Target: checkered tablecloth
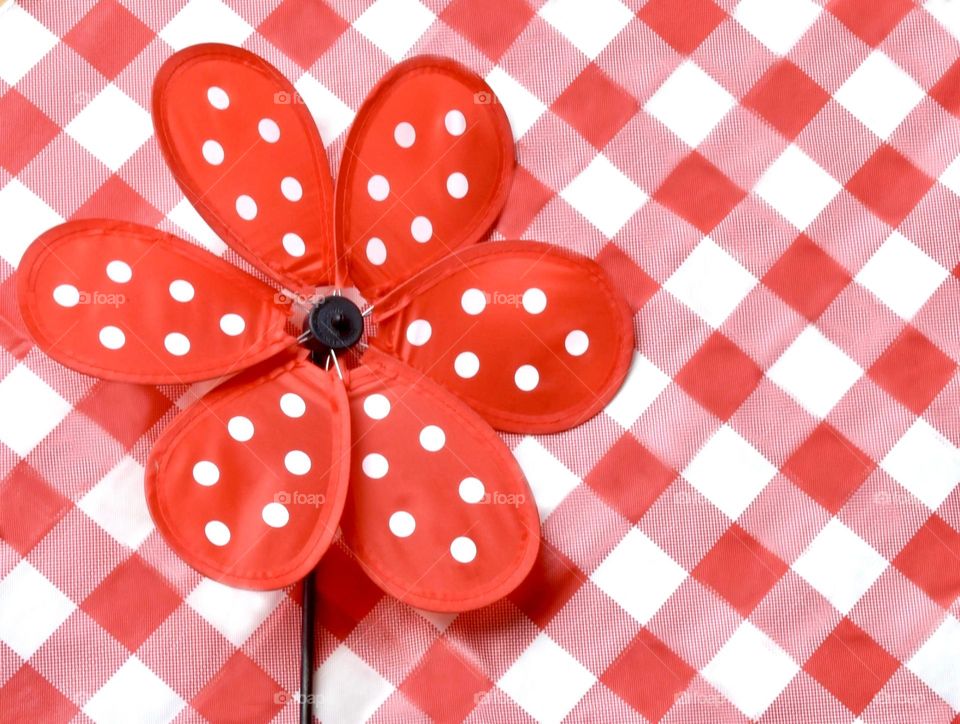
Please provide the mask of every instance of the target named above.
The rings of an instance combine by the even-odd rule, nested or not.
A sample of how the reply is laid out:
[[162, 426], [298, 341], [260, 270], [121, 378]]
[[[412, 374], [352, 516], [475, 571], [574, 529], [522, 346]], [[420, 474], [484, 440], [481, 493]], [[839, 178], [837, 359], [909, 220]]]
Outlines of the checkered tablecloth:
[[157, 226], [226, 253], [182, 196], [162, 160], [148, 114], [152, 77], [172, 51], [204, 40], [238, 44], [265, 57], [292, 80], [315, 116], [335, 165], [355, 111], [375, 81], [402, 57], [425, 52], [453, 56], [486, 77], [512, 121], [519, 166], [512, 196], [493, 236], [535, 238], [595, 257], [611, 274], [633, 307], [638, 352], [623, 390], [601, 415], [564, 435], [505, 437], [529, 478], [543, 521], [543, 549], [530, 579], [505, 601], [456, 617], [416, 611], [380, 593], [338, 543], [319, 569], [317, 713], [321, 721], [635, 722], [952, 722], [960, 722], [960, 198], [960, 0], [364, 0], [5, 0], [0, 12], [0, 722], [295, 721], [300, 590], [253, 594], [201, 578], [172, 554], [150, 522], [141, 487], [149, 447], [175, 414], [210, 386], [152, 388], [98, 381], [61, 368], [31, 345], [15, 309], [14, 272], [25, 248], [40, 232], [68, 218], [108, 216]]

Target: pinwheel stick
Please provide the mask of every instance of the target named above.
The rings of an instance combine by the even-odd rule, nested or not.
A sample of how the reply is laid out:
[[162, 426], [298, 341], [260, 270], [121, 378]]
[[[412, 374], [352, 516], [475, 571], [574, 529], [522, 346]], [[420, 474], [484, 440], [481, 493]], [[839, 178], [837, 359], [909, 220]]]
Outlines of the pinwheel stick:
[[303, 724], [312, 724], [313, 695], [312, 690], [314, 635], [315, 588], [315, 575], [312, 570], [303, 580], [301, 645], [300, 723]]

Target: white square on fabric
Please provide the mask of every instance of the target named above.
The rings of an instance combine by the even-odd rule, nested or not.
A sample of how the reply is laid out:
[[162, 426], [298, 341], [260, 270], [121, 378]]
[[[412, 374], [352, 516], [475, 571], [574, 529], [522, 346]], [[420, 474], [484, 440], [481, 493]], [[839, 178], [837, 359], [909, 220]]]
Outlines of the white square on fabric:
[[647, 102], [643, 109], [657, 119], [688, 145], [692, 147], [698, 146], [736, 104], [736, 99], [722, 86], [692, 61], [688, 60], [680, 64]]
[[30, 189], [14, 177], [0, 189], [0, 217], [3, 221], [3, 229], [0, 238], [0, 256], [14, 267], [18, 266], [24, 253], [33, 241], [44, 232], [65, 221], [60, 215]]
[[187, 47], [203, 43], [220, 43], [240, 47], [253, 32], [253, 27], [240, 16], [220, 0], [190, 0], [187, 4], [177, 13], [159, 33], [159, 36], [177, 51]]
[[533, 495], [539, 511], [541, 521], [545, 520], [556, 508], [581, 482], [580, 478], [572, 472], [557, 459], [533, 437], [527, 436], [514, 448], [514, 455], [522, 470]]
[[395, 690], [394, 686], [344, 644], [340, 644], [321, 665], [314, 676], [313, 688], [316, 704], [316, 714], [321, 722], [366, 722]]
[[756, 498], [777, 473], [777, 468], [771, 463], [746, 440], [728, 425], [723, 425], [717, 431], [696, 454], [683, 471], [683, 477], [696, 489], [731, 519], [737, 519]]
[[749, 32], [771, 51], [779, 55], [786, 55], [816, 20], [822, 11], [821, 7], [810, 0], [742, 0], [734, 10], [733, 17]]
[[841, 184], [802, 151], [798, 146], [792, 144], [765, 170], [753, 191], [799, 230], [806, 229], [841, 190]]
[[633, 12], [618, 0], [591, 0], [587, 2], [580, 0], [549, 0], [539, 9], [539, 15], [591, 59], [595, 59], [610, 42], [634, 17]]
[[25, 660], [29, 659], [70, 615], [77, 608], [74, 603], [26, 560], [21, 560], [0, 582], [0, 640]]
[[637, 621], [645, 625], [672, 595], [688, 576], [687, 572], [652, 540], [637, 528], [632, 528], [594, 571], [590, 577], [593, 582]]
[[153, 127], [151, 117], [143, 108], [113, 84], [108, 84], [63, 130], [80, 145], [115, 172], [153, 135]]
[[21, 457], [25, 457], [70, 413], [71, 405], [25, 365], [17, 364], [0, 382], [0, 437], [0, 441]]
[[608, 238], [613, 238], [627, 222], [648, 200], [648, 195], [602, 154], [597, 154], [584, 170], [571, 181], [560, 193], [561, 197], [603, 233]]
[[535, 95], [501, 68], [498, 66], [491, 69], [485, 79], [507, 116], [514, 139], [518, 140], [523, 137], [542, 115], [546, 110], [545, 104]]
[[845, 616], [888, 566], [886, 559], [837, 518], [832, 518], [790, 568], [812, 586]]
[[669, 385], [672, 379], [639, 351], [635, 353], [626, 377], [615, 397], [607, 405], [604, 412], [625, 429], [630, 429], [637, 420]]
[[880, 463], [880, 467], [902, 486], [932, 510], [936, 510], [950, 494], [960, 481], [960, 451], [944, 436], [922, 418], [918, 418], [890, 450]]
[[953, 710], [960, 711], [960, 678], [957, 674], [957, 661], [960, 650], [960, 622], [953, 616], [948, 614], [939, 626], [906, 664], [906, 668], [912, 672], [949, 704]]
[[799, 670], [795, 661], [768, 636], [746, 619], [702, 671], [702, 676], [749, 718], [757, 719], [784, 690]]
[[436, 16], [418, 0], [377, 0], [364, 11], [353, 23], [354, 28], [387, 55], [395, 62], [400, 61], [421, 37], [435, 20]]
[[836, 101], [878, 136], [886, 140], [926, 94], [923, 88], [909, 75], [881, 51], [875, 50], [866, 59], [847, 79], [834, 95]]
[[147, 506], [144, 490], [144, 468], [133, 458], [127, 455], [93, 487], [87, 492], [76, 506], [82, 510], [102, 528], [120, 543], [135, 550], [155, 528]]
[[824, 335], [814, 325], [808, 325], [767, 372], [767, 376], [792, 397], [808, 412], [818, 418], [824, 418], [863, 374], [862, 368]]
[[283, 595], [283, 591], [254, 591], [227, 586], [205, 577], [191, 592], [186, 599], [186, 603], [237, 647], [241, 647], [249, 637], [275, 609]]
[[113, 675], [83, 706], [84, 713], [99, 724], [129, 724], [133, 722], [169, 722], [177, 716], [187, 703], [136, 656], [131, 656]]
[[561, 722], [596, 682], [595, 676], [562, 647], [557, 644], [545, 633], [540, 633], [503, 675], [496, 685], [539, 722]]
[[714, 328], [718, 328], [757, 284], [757, 279], [735, 259], [709, 237], [704, 238], [664, 284], [664, 288], [676, 297]]
[[25, 10], [14, 2], [9, 2], [6, 7], [0, 7], [0, 74], [0, 78], [11, 86], [19, 82], [58, 42], [57, 37]]
[[857, 282], [872, 292], [887, 306], [905, 320], [910, 320], [915, 315], [944, 280], [949, 276], [949, 272], [899, 232], [894, 231], [854, 277]]

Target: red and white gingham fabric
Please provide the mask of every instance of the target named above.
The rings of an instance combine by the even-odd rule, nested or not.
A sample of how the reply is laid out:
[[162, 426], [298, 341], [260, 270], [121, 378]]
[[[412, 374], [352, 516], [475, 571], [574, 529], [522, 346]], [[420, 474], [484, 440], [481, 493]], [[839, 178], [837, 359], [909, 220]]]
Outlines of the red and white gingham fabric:
[[0, 14], [0, 722], [294, 721], [297, 715], [299, 590], [253, 594], [202, 579], [169, 551], [148, 517], [142, 491], [143, 464], [151, 443], [176, 413], [209, 387], [141, 387], [93, 380], [59, 367], [32, 346], [15, 312], [13, 273], [27, 244], [62, 219], [101, 216], [138, 221], [183, 235], [237, 262], [185, 201], [161, 158], [148, 115], [152, 76], [174, 49], [214, 39], [262, 54], [294, 82], [315, 116], [335, 165], [353, 114], [372, 85], [400, 58], [417, 53], [449, 54], [484, 75], [505, 107], [517, 138], [518, 178], [494, 236], [535, 238], [592, 256], [609, 270], [634, 308], [638, 350], [627, 384], [602, 415], [560, 436], [505, 436], [528, 477], [543, 519], [543, 550], [531, 578], [505, 601], [456, 618], [419, 612], [379, 592], [338, 544], [320, 564], [316, 712], [321, 721], [581, 721], [958, 722], [960, 707], [960, 199], [960, 3], [955, 0], [504, 0], [261, 0], [69, 0], [6, 0]]

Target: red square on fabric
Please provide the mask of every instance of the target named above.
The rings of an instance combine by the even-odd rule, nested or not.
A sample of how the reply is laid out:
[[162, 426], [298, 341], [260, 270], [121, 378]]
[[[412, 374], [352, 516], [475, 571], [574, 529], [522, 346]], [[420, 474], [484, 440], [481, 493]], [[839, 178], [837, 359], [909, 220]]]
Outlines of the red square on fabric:
[[552, 546], [541, 544], [536, 560], [530, 572], [517, 588], [508, 594], [508, 598], [538, 626], [544, 628], [580, 588], [585, 578], [581, 570], [558, 549]]
[[763, 376], [763, 370], [735, 344], [719, 332], [714, 332], [675, 376], [675, 381], [700, 404], [723, 421], [727, 421], [756, 388]]
[[954, 375], [956, 364], [914, 327], [908, 325], [887, 348], [868, 371], [868, 375], [883, 389], [917, 415], [922, 413]]
[[440, 15], [440, 19], [462, 35], [494, 61], [498, 61], [524, 29], [534, 14], [534, 10], [523, 0], [498, 0], [494, 8], [487, 0], [453, 0]]
[[22, 555], [26, 555], [72, 507], [72, 503], [45, 482], [43, 477], [25, 462], [21, 461], [0, 484], [0, 537]]
[[857, 716], [862, 712], [900, 666], [899, 662], [878, 644], [865, 632], [845, 617], [807, 661], [803, 668]]
[[845, 188], [880, 218], [888, 224], [895, 227], [911, 212], [935, 181], [920, 171], [904, 156], [888, 145], [882, 145], [864, 164], [847, 183]]
[[641, 518], [660, 495], [677, 477], [677, 472], [662, 462], [630, 434], [626, 432], [606, 454], [586, 477], [585, 482], [615, 510], [634, 523]]
[[149, 386], [107, 381], [98, 381], [75, 408], [105, 429], [127, 448], [131, 447], [136, 441], [160, 419], [172, 405], [171, 401], [154, 387]]
[[743, 100], [743, 105], [757, 113], [787, 138], [793, 140], [829, 100], [830, 95], [806, 75], [799, 67], [787, 60], [781, 60], [774, 64], [754, 86]]
[[508, 239], [519, 238], [554, 194], [550, 188], [543, 184], [523, 167], [518, 165], [515, 170], [510, 193], [497, 223], [498, 230]]
[[113, 175], [74, 212], [71, 219], [92, 218], [105, 218], [126, 220], [154, 227], [163, 215], [160, 211], [136, 192], [118, 176]]
[[788, 566], [735, 522], [726, 531], [694, 569], [690, 575], [714, 589], [743, 616], [747, 617], [786, 572]]
[[462, 721], [475, 707], [479, 699], [491, 689], [492, 683], [484, 674], [453, 652], [443, 639], [438, 639], [424, 655], [417, 667], [412, 671], [398, 689], [434, 721], [449, 722]]
[[176, 590], [169, 585], [159, 573], [135, 554], [115, 568], [83, 602], [81, 608], [106, 630], [131, 651], [136, 650], [180, 604], [181, 599]]
[[869, 45], [876, 46], [882, 41], [916, 4], [911, 0], [833, 0], [827, 6], [827, 10], [831, 13], [852, 32]]
[[599, 680], [650, 721], [658, 721], [674, 704], [678, 695], [685, 690], [697, 672], [664, 643], [646, 629], [641, 629], [639, 633], [602, 675]]
[[836, 513], [846, 501], [863, 483], [876, 466], [872, 460], [830, 424], [822, 422], [794, 452], [781, 469], [798, 487], [832, 513]]
[[552, 109], [598, 149], [603, 148], [621, 129], [639, 109], [638, 101], [618, 84], [613, 81], [594, 63], [590, 63], [554, 102]]
[[711, 0], [649, 0], [638, 12], [639, 18], [654, 30], [665, 41], [681, 54], [690, 55], [716, 28], [728, 15]]
[[275, 11], [265, 18], [258, 28], [262, 35], [303, 67], [308, 69], [345, 31], [350, 25], [322, 0], [287, 0], [279, 4]]
[[930, 90], [929, 95], [955, 116], [960, 117], [960, 59], [950, 67]]
[[635, 313], [659, 290], [660, 285], [642, 269], [627, 255], [613, 243], [607, 243], [598, 255], [596, 261], [605, 271], [615, 286]]
[[283, 689], [242, 651], [237, 651], [211, 679], [192, 701], [190, 705], [211, 722], [270, 722], [283, 706], [283, 699], [277, 696]]
[[101, 0], [64, 36], [63, 41], [72, 48], [111, 81], [139, 54], [154, 37], [153, 31], [132, 13], [115, 0]]
[[677, 165], [654, 194], [654, 199], [686, 220], [705, 234], [713, 230], [747, 194], [737, 186], [718, 169], [699, 153], [693, 152]]
[[383, 595], [381, 591], [362, 570], [354, 558], [347, 553], [338, 545], [332, 545], [321, 559], [316, 570], [315, 581], [317, 593], [317, 623], [328, 630], [339, 639], [344, 639], [381, 599]]
[[815, 321], [851, 281], [851, 277], [846, 270], [807, 236], [801, 234], [767, 272], [762, 281], [792, 307], [810, 321]]
[[27, 721], [33, 724], [65, 724], [73, 719], [79, 710], [72, 702], [32, 667], [28, 664], [23, 664], [0, 689], [0, 724], [20, 724]]
[[893, 560], [893, 565], [944, 608], [950, 607], [960, 594], [960, 534], [935, 513], [926, 522]]
[[3, 141], [0, 145], [0, 166], [13, 175], [18, 174], [59, 132], [58, 126], [26, 98], [15, 89], [11, 89], [0, 96], [0, 126], [3, 130]]

